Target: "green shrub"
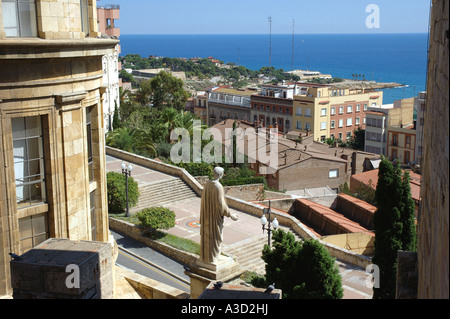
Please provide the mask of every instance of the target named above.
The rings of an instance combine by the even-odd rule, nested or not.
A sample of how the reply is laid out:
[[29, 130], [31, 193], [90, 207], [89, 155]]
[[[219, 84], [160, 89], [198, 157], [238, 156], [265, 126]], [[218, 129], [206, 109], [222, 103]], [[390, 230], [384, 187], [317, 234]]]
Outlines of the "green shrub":
[[265, 178], [263, 177], [238, 177], [238, 178], [223, 180], [221, 180], [222, 185], [225, 186], [248, 185], [246, 184], [261, 184], [259, 183], [265, 184]]
[[186, 162], [188, 163], [182, 162], [176, 164], [170, 161], [169, 160], [169, 164], [185, 169], [188, 173], [195, 177], [196, 176], [207, 176], [212, 177], [213, 168], [212, 165], [204, 162], [196, 163]]
[[169, 159], [170, 157], [170, 152], [173, 145], [164, 141], [157, 143], [155, 146], [157, 153], [160, 159]]
[[[107, 172], [107, 189], [108, 207], [109, 213], [115, 214], [119, 214], [125, 211], [127, 206], [126, 195], [126, 182], [124, 174], [113, 172]], [[128, 177], [128, 186], [129, 206], [130, 208], [136, 205], [138, 201], [139, 197], [139, 192], [137, 183], [132, 177]]]
[[140, 221], [142, 226], [151, 232], [154, 232], [161, 229], [164, 230], [169, 229], [175, 226], [175, 213], [171, 210], [167, 208], [163, 207], [154, 207], [150, 208], [147, 208], [137, 213], [137, 216]]

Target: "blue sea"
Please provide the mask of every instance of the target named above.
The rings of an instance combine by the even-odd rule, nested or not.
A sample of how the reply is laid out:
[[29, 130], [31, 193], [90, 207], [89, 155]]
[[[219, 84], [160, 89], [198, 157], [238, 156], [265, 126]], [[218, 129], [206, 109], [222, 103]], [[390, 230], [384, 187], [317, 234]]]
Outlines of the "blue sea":
[[293, 40], [292, 34], [252, 35], [121, 35], [121, 57], [130, 54], [138, 54], [145, 58], [152, 55], [176, 58], [183, 57], [187, 58], [196, 57], [206, 58], [211, 56], [225, 62], [232, 62], [246, 67], [253, 70], [257, 70], [264, 66], [270, 66], [287, 71], [294, 69], [300, 69], [317, 71], [337, 77], [352, 79], [352, 74], [361, 74], [368, 80], [374, 80], [380, 82], [396, 82], [404, 85], [404, 87], [384, 90], [384, 104], [389, 104], [399, 99], [417, 96], [418, 92], [425, 90], [426, 84], [427, 58], [427, 50], [428, 34], [339, 34], [327, 35], [321, 34], [295, 35]]

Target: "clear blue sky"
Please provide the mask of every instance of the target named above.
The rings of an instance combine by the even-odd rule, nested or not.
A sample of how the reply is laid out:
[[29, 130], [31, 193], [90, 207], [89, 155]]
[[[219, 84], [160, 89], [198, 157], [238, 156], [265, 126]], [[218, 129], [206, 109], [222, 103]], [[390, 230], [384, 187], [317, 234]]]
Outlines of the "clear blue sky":
[[[430, 0], [276, 0], [230, 0], [226, 1], [200, 0], [102, 0], [97, 2], [98, 6], [106, 4], [120, 4], [120, 19], [117, 24], [121, 30], [121, 34], [269, 34], [268, 16], [272, 17], [272, 34], [288, 34], [292, 33], [293, 20], [295, 20], [295, 34], [334, 33], [426, 33], [428, 29], [429, 12]], [[371, 13], [366, 13], [366, 7], [371, 4], [376, 4], [380, 10], [380, 28], [366, 28], [366, 19]]]

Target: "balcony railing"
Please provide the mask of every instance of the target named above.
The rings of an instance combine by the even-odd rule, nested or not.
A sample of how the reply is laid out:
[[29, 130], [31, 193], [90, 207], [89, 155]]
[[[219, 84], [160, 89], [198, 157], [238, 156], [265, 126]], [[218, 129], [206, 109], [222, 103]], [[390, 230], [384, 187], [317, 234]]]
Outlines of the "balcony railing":
[[103, 5], [99, 7], [96, 8], [99, 9], [104, 9], [108, 10], [113, 9], [119, 9], [120, 11], [120, 5], [114, 4], [107, 4]]

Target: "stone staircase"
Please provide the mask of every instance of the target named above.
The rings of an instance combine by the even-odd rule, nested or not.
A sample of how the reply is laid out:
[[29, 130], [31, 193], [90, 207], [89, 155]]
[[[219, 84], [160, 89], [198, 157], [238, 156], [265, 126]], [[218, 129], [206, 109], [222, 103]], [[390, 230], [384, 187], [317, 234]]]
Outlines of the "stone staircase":
[[197, 194], [182, 180], [178, 178], [166, 180], [144, 185], [139, 187], [140, 196], [137, 205], [130, 209], [130, 213], [135, 213], [145, 208], [160, 206], [171, 203], [179, 202], [185, 200], [197, 197]]
[[[261, 257], [264, 246], [268, 241], [267, 233], [266, 233], [259, 236], [253, 237], [243, 241], [224, 247], [223, 252], [235, 256], [243, 269], [256, 272], [263, 275], [265, 274], [265, 263]], [[299, 236], [289, 229], [284, 229], [294, 234], [296, 240], [302, 240]]]
[[243, 269], [256, 272], [260, 274], [265, 274], [265, 263], [261, 258], [264, 245], [267, 244], [267, 233], [259, 236], [253, 237], [243, 241], [224, 247], [223, 252], [235, 256]]

